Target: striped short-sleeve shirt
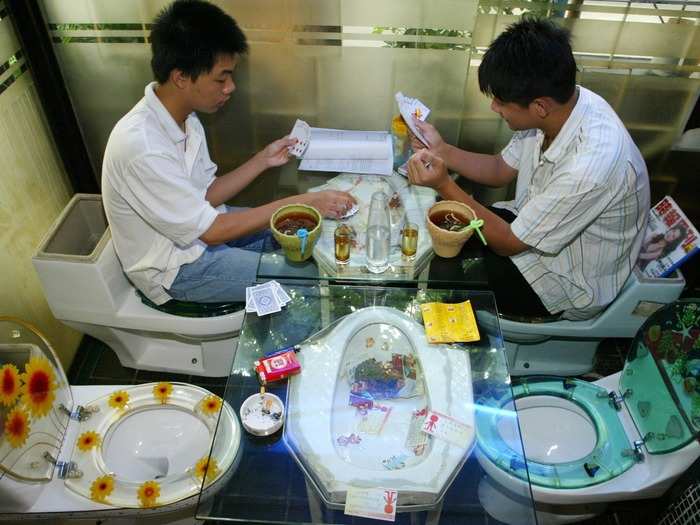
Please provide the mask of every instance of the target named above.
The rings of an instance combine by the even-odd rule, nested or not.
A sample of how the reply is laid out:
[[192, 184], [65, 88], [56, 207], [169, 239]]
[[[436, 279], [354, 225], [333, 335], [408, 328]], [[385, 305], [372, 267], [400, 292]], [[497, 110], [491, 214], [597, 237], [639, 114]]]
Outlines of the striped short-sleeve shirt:
[[578, 86], [579, 97], [571, 114], [551, 145], [542, 153], [543, 132], [536, 129], [516, 132], [501, 154], [505, 162], [518, 171], [515, 200], [493, 205], [511, 210], [517, 217], [511, 225], [513, 234], [531, 248], [510, 258], [551, 313], [563, 312], [563, 317], [570, 319], [586, 319], [597, 314], [616, 297], [634, 267], [641, 245], [650, 205], [648, 173], [641, 154], [613, 109], [597, 94]]

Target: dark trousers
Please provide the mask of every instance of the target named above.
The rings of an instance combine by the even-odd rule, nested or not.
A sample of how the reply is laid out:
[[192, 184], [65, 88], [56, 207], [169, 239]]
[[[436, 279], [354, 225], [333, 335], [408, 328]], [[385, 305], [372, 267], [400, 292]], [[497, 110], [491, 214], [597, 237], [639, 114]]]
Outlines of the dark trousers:
[[[489, 286], [496, 298], [496, 302], [499, 312], [510, 316], [547, 317], [552, 316], [542, 303], [540, 299], [523, 276], [515, 264], [511, 261], [510, 257], [497, 255], [487, 246], [484, 251], [486, 268], [488, 276]], [[516, 216], [508, 210], [490, 207], [489, 209], [510, 224], [515, 220]]]

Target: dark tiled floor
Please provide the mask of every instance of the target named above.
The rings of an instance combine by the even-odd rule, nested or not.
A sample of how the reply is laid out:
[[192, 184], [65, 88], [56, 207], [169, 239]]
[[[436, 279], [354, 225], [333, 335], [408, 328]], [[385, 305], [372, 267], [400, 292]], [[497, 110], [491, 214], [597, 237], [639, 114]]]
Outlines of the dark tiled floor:
[[[132, 385], [156, 381], [179, 381], [194, 384], [207, 389], [218, 395], [223, 397], [227, 377], [208, 378], [178, 374], [137, 370], [123, 367], [112, 350], [99, 341], [87, 336], [83, 340], [68, 374], [71, 384], [117, 384]], [[588, 525], [643, 525], [656, 523], [656, 518], [667, 505], [667, 501], [655, 500], [644, 500], [611, 505], [607, 513], [584, 523]], [[597, 353], [594, 372], [584, 378], [591, 380], [620, 371], [624, 363], [628, 341], [621, 339], [611, 339], [604, 342]], [[288, 507], [287, 513], [296, 517], [303, 522], [305, 505], [295, 505], [295, 497], [289, 497], [287, 502], [280, 502]], [[268, 486], [261, 491], [270, 494]], [[254, 471], [249, 478], [253, 484]], [[270, 502], [266, 500], [265, 503], [269, 511]]]

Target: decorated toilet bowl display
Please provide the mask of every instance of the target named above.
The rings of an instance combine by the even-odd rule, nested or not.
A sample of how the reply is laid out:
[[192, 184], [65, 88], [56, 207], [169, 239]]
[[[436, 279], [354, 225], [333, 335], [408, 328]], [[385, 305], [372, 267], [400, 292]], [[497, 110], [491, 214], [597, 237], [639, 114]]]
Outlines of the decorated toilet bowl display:
[[[434, 506], [438, 503], [472, 449], [474, 441], [474, 413], [469, 353], [459, 346], [428, 344], [423, 326], [405, 314], [390, 307], [367, 307], [348, 315], [302, 344], [297, 356], [304, 372], [289, 379], [284, 441], [325, 502], [330, 506], [343, 505], [349, 487], [375, 488], [389, 487], [398, 491], [398, 509]], [[432, 413], [458, 421], [466, 430], [458, 444], [431, 436], [420, 429]]]
[[[119, 508], [153, 508], [194, 504], [201, 490], [217, 482], [235, 465], [240, 442], [240, 426], [232, 408], [215, 394], [194, 385], [165, 382], [123, 387], [87, 386], [71, 387], [50, 345], [36, 329], [17, 319], [0, 317], [0, 414], [4, 420], [0, 439], [0, 513], [7, 514], [71, 513]], [[218, 420], [219, 430], [209, 457]], [[74, 403], [75, 398], [85, 399], [83, 406]]]
[[[482, 397], [478, 403], [491, 409], [477, 411], [476, 420], [479, 462], [488, 474], [502, 487], [513, 492], [529, 479], [536, 504], [546, 504], [550, 514], [557, 515], [557, 506], [571, 505], [556, 523], [567, 523], [565, 514], [577, 514], [574, 506], [660, 496], [700, 455], [697, 437], [700, 433], [700, 306], [694, 301], [679, 301], [664, 308], [649, 318], [635, 337], [622, 372], [593, 383], [567, 378], [538, 377], [528, 378], [513, 388], [513, 393], [493, 392]], [[513, 398], [517, 409], [525, 458], [516, 436], [509, 435], [502, 420], [512, 408]]]

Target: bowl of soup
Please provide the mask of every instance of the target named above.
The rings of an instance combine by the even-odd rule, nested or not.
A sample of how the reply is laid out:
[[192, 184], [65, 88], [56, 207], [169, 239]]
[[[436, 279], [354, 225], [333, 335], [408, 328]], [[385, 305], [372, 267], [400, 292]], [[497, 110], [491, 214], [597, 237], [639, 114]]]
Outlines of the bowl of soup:
[[473, 229], [468, 227], [471, 221], [476, 219], [475, 211], [466, 204], [456, 201], [440, 201], [432, 206], [427, 213], [427, 228], [432, 240], [433, 249], [438, 256], [448, 258], [456, 256], [473, 233]]
[[320, 236], [322, 225], [322, 216], [316, 208], [301, 204], [291, 204], [282, 207], [273, 213], [270, 222], [270, 227], [273, 235], [282, 248], [286, 256], [290, 261], [299, 262], [306, 260], [312, 255], [314, 245]]

